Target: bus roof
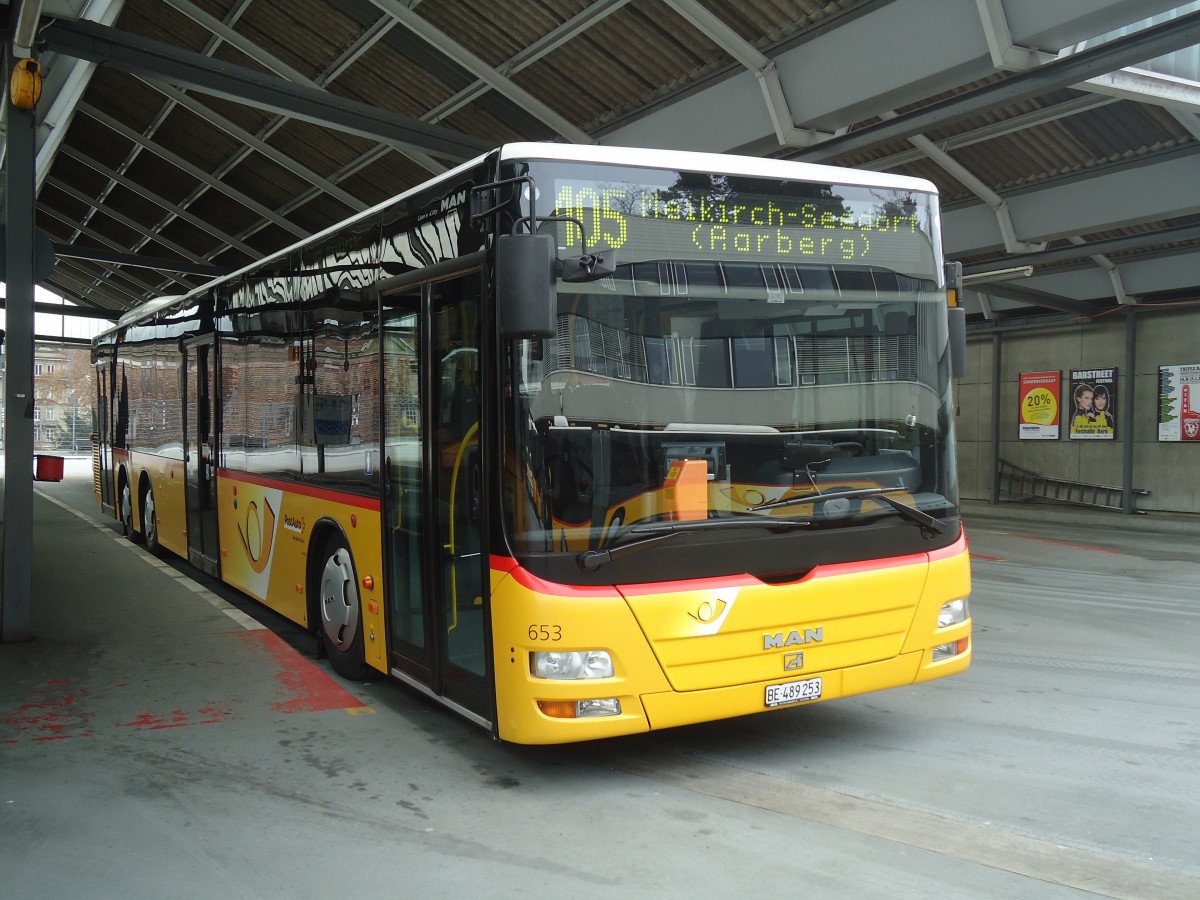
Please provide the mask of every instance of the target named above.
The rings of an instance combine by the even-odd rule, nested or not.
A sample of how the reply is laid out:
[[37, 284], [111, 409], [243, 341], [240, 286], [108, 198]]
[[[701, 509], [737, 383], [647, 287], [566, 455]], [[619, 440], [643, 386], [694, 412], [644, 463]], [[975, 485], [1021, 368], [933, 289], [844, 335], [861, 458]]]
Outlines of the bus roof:
[[556, 160], [672, 170], [677, 169], [701, 172], [717, 172], [735, 175], [821, 182], [843, 185], [869, 187], [937, 194], [937, 187], [926, 179], [860, 169], [850, 169], [804, 162], [695, 151], [574, 144], [529, 142], [506, 144], [500, 148], [500, 160]]
[[[921, 178], [793, 161], [694, 151], [543, 142], [518, 142], [501, 145], [497, 151], [501, 161], [530, 160], [564, 161], [703, 172], [718, 172], [735, 175], [819, 182], [936, 194], [934, 183]], [[467, 161], [372, 207], [232, 272], [218, 277], [183, 294], [158, 297], [123, 314], [113, 328], [102, 333], [97, 339], [194, 298], [224, 282], [236, 280], [263, 265], [328, 236], [349, 225], [369, 219], [395, 203], [440, 181], [449, 181], [484, 161], [490, 153]]]

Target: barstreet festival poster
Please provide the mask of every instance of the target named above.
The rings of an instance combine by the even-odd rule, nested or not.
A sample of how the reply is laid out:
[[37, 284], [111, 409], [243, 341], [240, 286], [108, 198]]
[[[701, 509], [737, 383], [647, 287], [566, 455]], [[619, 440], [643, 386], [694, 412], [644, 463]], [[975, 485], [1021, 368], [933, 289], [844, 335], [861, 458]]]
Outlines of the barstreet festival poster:
[[1070, 370], [1069, 395], [1066, 400], [1073, 405], [1069, 420], [1069, 439], [1100, 440], [1111, 440], [1115, 438], [1118, 411], [1117, 398], [1117, 368], [1111, 368]]

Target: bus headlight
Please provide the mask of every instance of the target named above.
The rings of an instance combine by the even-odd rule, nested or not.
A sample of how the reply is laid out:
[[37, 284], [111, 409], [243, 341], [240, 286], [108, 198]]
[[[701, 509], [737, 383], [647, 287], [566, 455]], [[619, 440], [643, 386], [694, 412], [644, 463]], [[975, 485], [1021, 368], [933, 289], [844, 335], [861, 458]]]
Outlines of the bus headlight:
[[616, 698], [600, 698], [591, 700], [573, 701], [538, 700], [537, 705], [540, 711], [548, 717], [560, 719], [594, 718], [621, 715], [621, 709], [620, 700]]
[[586, 651], [552, 651], [531, 653], [531, 671], [534, 676], [539, 678], [559, 680], [575, 680], [605, 678], [613, 677], [614, 671], [611, 655], [605, 650], [588, 650]]
[[935, 646], [932, 652], [932, 660], [936, 662], [958, 656], [966, 652], [969, 646], [969, 638], [961, 638], [959, 640]]
[[937, 623], [939, 628], [943, 628], [963, 622], [969, 617], [968, 598], [961, 598], [944, 603], [940, 609]]

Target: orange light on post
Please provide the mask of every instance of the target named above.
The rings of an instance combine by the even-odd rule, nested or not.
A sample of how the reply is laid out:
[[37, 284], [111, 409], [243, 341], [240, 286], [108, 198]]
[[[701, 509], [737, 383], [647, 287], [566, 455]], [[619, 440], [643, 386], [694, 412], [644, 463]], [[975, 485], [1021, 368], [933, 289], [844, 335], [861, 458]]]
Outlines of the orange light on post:
[[10, 81], [10, 98], [14, 107], [25, 109], [33, 109], [40, 98], [42, 90], [42, 81], [39, 62], [31, 58], [20, 59], [15, 63]]
[[706, 460], [683, 459], [672, 462], [663, 485], [663, 495], [664, 511], [668, 520], [675, 521], [690, 521], [706, 519], [708, 514], [708, 465]]

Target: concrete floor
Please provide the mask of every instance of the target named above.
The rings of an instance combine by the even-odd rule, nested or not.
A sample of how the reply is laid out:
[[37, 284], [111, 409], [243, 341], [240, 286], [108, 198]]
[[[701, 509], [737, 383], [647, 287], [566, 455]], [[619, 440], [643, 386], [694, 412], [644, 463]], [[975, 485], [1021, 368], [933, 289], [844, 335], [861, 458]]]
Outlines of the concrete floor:
[[55, 897], [288, 898], [327, 897], [654, 897], [803, 896], [807, 898], [1200, 897], [1200, 529], [1186, 520], [1155, 521], [1059, 510], [970, 508], [967, 518], [974, 560], [975, 661], [968, 673], [938, 683], [618, 741], [554, 748], [508, 747], [392, 680], [349, 684], [333, 674], [301, 631], [178, 562], [158, 561], [128, 543], [94, 509], [86, 463], [70, 461], [64, 482], [39, 485], [34, 504], [34, 642], [0, 645], [0, 894], [8, 900]]

